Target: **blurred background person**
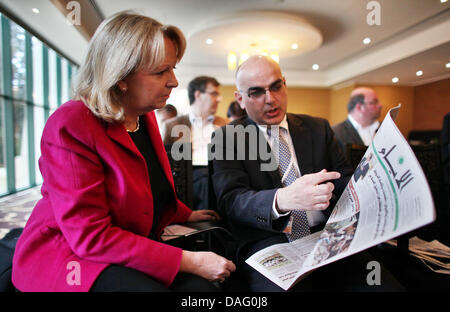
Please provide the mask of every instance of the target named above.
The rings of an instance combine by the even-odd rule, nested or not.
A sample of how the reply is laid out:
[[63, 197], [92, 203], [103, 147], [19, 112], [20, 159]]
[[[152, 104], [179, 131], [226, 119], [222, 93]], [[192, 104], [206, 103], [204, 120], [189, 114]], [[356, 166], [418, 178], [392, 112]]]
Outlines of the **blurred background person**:
[[166, 120], [168, 120], [177, 116], [177, 110], [175, 106], [171, 104], [166, 104], [165, 106], [160, 109], [156, 110], [156, 113], [155, 113], [159, 129], [160, 129], [161, 135], [164, 138], [163, 127], [164, 129], [163, 124]]
[[345, 154], [347, 144], [355, 144], [368, 146], [371, 142], [380, 124], [377, 119], [380, 117], [382, 106], [374, 90], [366, 87], [360, 87], [353, 90], [347, 105], [348, 115], [346, 120], [332, 127], [333, 130]]
[[160, 122], [163, 122], [169, 119], [173, 118], [177, 116], [177, 111], [176, 107], [171, 104], [166, 104], [163, 108], [159, 109], [156, 111], [157, 117]]
[[229, 120], [231, 122], [235, 120], [241, 118], [239, 117], [247, 116], [247, 113], [245, 109], [242, 109], [237, 101], [232, 101], [234, 102], [231, 102], [227, 111], [227, 117]]
[[[204, 76], [199, 76], [190, 81], [188, 85], [188, 94], [190, 106], [190, 113], [168, 120], [163, 127], [163, 138], [164, 144], [172, 144], [177, 141], [182, 142], [190, 142], [192, 151], [192, 164], [193, 168], [192, 172], [193, 186], [193, 205], [195, 210], [208, 209], [209, 204], [208, 199], [208, 145], [211, 141], [211, 136], [214, 130], [228, 123], [226, 119], [215, 115], [219, 104], [221, 100], [220, 88], [220, 84], [214, 77]], [[180, 125], [186, 126], [191, 135], [183, 135], [186, 133], [175, 131], [178, 135], [172, 136], [172, 129]]]

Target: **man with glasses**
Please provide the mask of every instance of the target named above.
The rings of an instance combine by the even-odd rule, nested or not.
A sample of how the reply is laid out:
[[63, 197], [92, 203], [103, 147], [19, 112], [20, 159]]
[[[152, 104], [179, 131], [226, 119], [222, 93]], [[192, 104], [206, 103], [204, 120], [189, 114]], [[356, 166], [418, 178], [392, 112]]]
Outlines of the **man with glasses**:
[[[220, 84], [215, 78], [206, 76], [201, 76], [193, 79], [188, 85], [188, 95], [191, 109], [189, 114], [177, 117], [167, 120], [163, 126], [163, 140], [164, 144], [172, 144], [177, 141], [180, 142], [191, 142], [192, 150], [193, 180], [193, 190], [194, 210], [203, 209], [209, 209], [208, 204], [208, 145], [211, 139], [211, 135], [215, 129], [228, 123], [226, 119], [215, 115], [218, 105], [221, 101], [220, 90]], [[174, 127], [182, 125], [189, 131], [178, 131], [179, 127], [174, 129]]]
[[344, 151], [345, 151], [348, 144], [355, 144], [368, 146], [371, 142], [379, 125], [379, 121], [377, 120], [380, 116], [382, 106], [374, 90], [366, 87], [360, 87], [353, 90], [351, 94], [350, 99], [347, 105], [348, 112], [348, 116], [346, 120], [332, 127], [332, 128]]
[[[215, 131], [213, 135], [214, 157], [212, 179], [219, 212], [227, 222], [237, 242], [236, 261], [239, 271], [243, 273], [251, 291], [282, 291], [282, 289], [245, 263], [246, 259], [256, 252], [274, 244], [288, 242], [322, 229], [337, 199], [341, 194], [351, 176], [352, 172], [328, 122], [324, 119], [309, 116], [286, 113], [288, 104], [286, 81], [278, 64], [270, 58], [263, 56], [252, 56], [237, 69], [235, 98], [243, 109], [247, 111], [248, 116], [237, 120]], [[366, 275], [366, 265], [372, 258], [364, 254], [359, 254], [326, 266], [315, 271], [295, 286], [294, 290], [351, 290], [355, 284], [367, 290]], [[259, 152], [256, 158], [251, 158], [252, 151], [265, 149], [271, 151], [271, 155], [276, 159], [276, 165], [270, 169], [262, 166], [268, 162]]]

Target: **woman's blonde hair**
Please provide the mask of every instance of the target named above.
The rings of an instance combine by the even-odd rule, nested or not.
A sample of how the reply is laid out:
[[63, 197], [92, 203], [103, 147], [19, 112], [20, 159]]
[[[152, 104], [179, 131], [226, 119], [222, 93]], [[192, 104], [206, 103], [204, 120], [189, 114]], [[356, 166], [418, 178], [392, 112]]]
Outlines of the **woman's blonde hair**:
[[119, 99], [120, 90], [117, 83], [128, 75], [140, 69], [151, 71], [155, 70], [165, 59], [165, 49], [164, 38], [172, 39], [176, 47], [178, 61], [182, 59], [186, 46], [186, 40], [183, 34], [176, 26], [164, 25], [149, 17], [130, 12], [122, 12], [112, 16], [101, 23], [90, 42], [88, 47], [88, 51], [83, 63], [79, 70], [73, 87], [75, 99], [83, 101], [95, 115], [104, 120], [110, 122], [124, 120], [124, 112]]

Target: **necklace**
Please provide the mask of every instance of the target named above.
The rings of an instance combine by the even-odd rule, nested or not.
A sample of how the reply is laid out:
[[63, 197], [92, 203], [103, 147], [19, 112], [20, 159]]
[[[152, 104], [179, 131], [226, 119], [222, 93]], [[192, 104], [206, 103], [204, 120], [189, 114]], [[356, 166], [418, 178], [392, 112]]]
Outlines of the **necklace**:
[[134, 130], [130, 130], [126, 129], [128, 131], [126, 132], [133, 133], [138, 131], [140, 126], [139, 122], [139, 118], [138, 117], [136, 124], [136, 128]]

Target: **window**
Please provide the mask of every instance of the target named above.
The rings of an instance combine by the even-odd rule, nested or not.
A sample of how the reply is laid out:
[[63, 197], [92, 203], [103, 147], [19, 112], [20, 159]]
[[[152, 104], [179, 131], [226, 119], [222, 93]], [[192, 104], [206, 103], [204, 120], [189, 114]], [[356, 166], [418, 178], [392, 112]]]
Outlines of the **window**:
[[22, 101], [13, 101], [14, 113], [14, 140], [15, 184], [15, 188], [18, 190], [23, 189], [30, 186], [29, 174], [28, 151], [27, 119], [26, 110], [26, 103]]
[[17, 99], [26, 100], [26, 75], [25, 52], [25, 33], [24, 29], [13, 22], [10, 22], [11, 30], [11, 53], [12, 75], [12, 94], [13, 98]]
[[61, 88], [62, 90], [60, 102], [62, 104], [66, 102], [70, 99], [69, 80], [69, 63], [66, 59], [62, 59], [61, 62]]
[[49, 82], [49, 105], [52, 112], [58, 107], [57, 86], [57, 67], [56, 54], [52, 49], [48, 49], [48, 60]]
[[4, 137], [5, 139], [4, 130], [4, 126], [3, 122], [4, 118], [4, 100], [1, 96], [0, 99], [0, 151], [0, 195], [7, 193], [7, 175], [6, 170], [5, 149], [5, 142]]
[[2, 44], [0, 51], [0, 196], [37, 185], [43, 182], [39, 169], [38, 160], [41, 154], [40, 147], [41, 136], [48, 116], [62, 104], [71, 98], [71, 85], [77, 66], [56, 51], [28, 32], [21, 26], [0, 13], [0, 37]]

